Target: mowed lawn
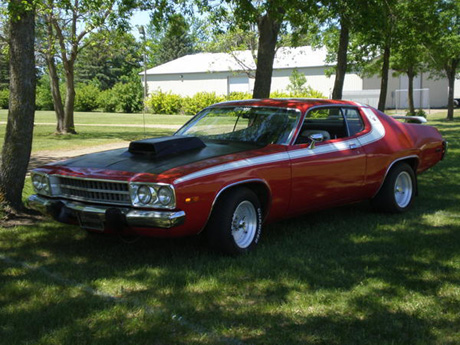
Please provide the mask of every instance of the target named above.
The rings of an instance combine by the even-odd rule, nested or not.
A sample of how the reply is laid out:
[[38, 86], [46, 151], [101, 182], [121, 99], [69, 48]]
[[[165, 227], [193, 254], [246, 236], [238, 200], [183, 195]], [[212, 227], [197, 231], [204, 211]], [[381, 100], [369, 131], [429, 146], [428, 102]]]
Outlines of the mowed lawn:
[[[47, 150], [67, 150], [94, 146], [124, 141], [129, 142], [147, 137], [169, 135], [173, 134], [175, 130], [189, 120], [192, 116], [184, 115], [173, 115], [131, 114], [87, 112], [75, 112], [75, 128], [79, 135], [55, 135], [56, 125], [56, 117], [54, 112], [50, 111], [37, 111], [35, 115], [34, 138], [32, 152]], [[0, 146], [2, 146], [6, 127], [3, 123], [0, 127]], [[7, 110], [0, 110], [0, 122], [6, 123], [7, 119]]]
[[[133, 243], [110, 237], [91, 235], [75, 227], [67, 226], [51, 221], [0, 229], [0, 344], [277, 344], [460, 344], [460, 112], [454, 122], [444, 122], [445, 111], [429, 115], [429, 123], [437, 127], [449, 141], [449, 155], [435, 167], [419, 177], [419, 194], [410, 212], [400, 215], [375, 214], [366, 202], [316, 213], [266, 226], [259, 248], [249, 255], [232, 258], [210, 253], [198, 238], [173, 240], [143, 239]], [[77, 144], [86, 135], [96, 140], [99, 135], [131, 141], [119, 127], [107, 127], [102, 133], [98, 128], [79, 126], [81, 139], [68, 139]], [[39, 129], [37, 141], [56, 141], [53, 135], [41, 136]], [[179, 119], [171, 116], [162, 118], [165, 124]], [[24, 198], [32, 192], [28, 183]], [[140, 129], [136, 128], [125, 131], [133, 134]], [[118, 115], [112, 115], [115, 123]]]

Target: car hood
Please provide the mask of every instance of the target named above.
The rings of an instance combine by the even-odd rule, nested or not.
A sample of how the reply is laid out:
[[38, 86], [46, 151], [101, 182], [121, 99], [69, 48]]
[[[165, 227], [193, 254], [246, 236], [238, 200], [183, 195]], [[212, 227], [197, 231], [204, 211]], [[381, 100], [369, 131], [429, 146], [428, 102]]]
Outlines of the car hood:
[[158, 175], [163, 173], [168, 170], [217, 157], [234, 154], [240, 152], [248, 151], [260, 148], [259, 145], [237, 142], [211, 142], [207, 141], [205, 147], [198, 149], [170, 155], [158, 158], [147, 155], [137, 155], [132, 153], [127, 149], [119, 149], [89, 154], [70, 159], [65, 161], [57, 162], [51, 165], [68, 168], [79, 168], [103, 170], [121, 171], [135, 173], [149, 173]]

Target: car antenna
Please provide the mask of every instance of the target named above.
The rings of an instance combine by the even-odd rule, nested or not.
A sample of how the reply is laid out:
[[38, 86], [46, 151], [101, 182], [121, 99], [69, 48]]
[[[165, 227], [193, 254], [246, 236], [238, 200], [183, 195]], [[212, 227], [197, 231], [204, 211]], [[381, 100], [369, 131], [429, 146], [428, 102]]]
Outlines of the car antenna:
[[143, 119], [143, 124], [144, 134], [144, 138], [146, 138], [147, 137], [146, 132], [146, 128], [145, 113], [145, 101], [144, 99], [143, 112], [142, 111]]
[[147, 88], [147, 73], [146, 52], [146, 36], [145, 29], [143, 25], [139, 25], [138, 28], [139, 32], [142, 37], [143, 43], [143, 47], [142, 51], [143, 55], [143, 69], [144, 67], [143, 74], [143, 108], [142, 113], [143, 117], [144, 137], [145, 138], [147, 137], [146, 132], [145, 113], [146, 103], [146, 99], [148, 95]]

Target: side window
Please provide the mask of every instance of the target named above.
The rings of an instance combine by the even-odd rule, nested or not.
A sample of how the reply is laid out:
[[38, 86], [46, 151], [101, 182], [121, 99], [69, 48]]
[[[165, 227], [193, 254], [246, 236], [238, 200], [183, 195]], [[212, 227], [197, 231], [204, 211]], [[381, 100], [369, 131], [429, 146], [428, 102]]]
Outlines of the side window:
[[343, 110], [348, 126], [349, 131], [349, 135], [352, 136], [360, 132], [364, 129], [364, 125], [363, 121], [359, 112], [356, 108], [345, 108], [341, 109]]
[[324, 141], [341, 138], [348, 136], [344, 116], [341, 108], [335, 107], [329, 108], [317, 108], [308, 112], [296, 142], [296, 144], [309, 143], [310, 141], [309, 137], [313, 134], [319, 134], [323, 135]]

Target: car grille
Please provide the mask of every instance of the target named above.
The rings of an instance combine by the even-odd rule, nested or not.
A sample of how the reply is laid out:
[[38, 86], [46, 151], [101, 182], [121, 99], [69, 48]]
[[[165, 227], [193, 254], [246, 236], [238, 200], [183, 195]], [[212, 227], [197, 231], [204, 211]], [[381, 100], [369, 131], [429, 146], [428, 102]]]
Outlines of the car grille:
[[107, 203], [121, 205], [131, 205], [131, 202], [128, 183], [124, 182], [108, 181], [85, 179], [77, 179], [77, 178], [58, 176], [58, 182], [61, 196], [71, 199], [103, 203]]

